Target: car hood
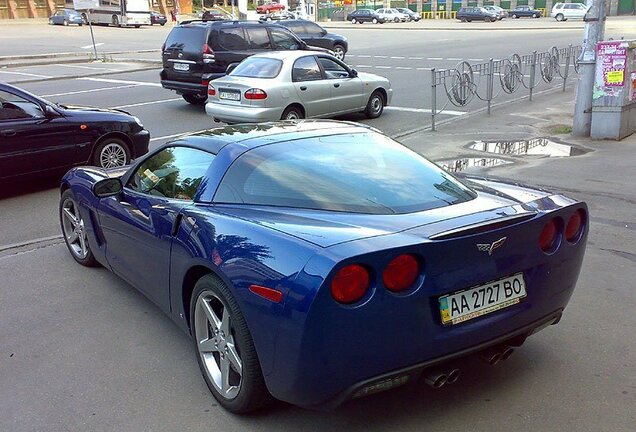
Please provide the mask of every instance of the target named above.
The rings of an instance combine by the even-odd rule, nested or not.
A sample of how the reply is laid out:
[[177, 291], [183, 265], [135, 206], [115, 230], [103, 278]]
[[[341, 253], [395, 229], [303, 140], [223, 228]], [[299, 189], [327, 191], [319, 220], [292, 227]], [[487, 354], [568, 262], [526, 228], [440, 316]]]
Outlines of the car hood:
[[256, 206], [242, 206], [220, 205], [216, 210], [231, 216], [247, 220], [290, 235], [322, 247], [328, 247], [338, 244], [371, 237], [383, 236], [410, 230], [417, 230], [418, 234], [429, 236], [449, 229], [449, 223], [455, 228], [485, 221], [495, 221], [505, 218], [536, 213], [538, 206], [530, 204], [548, 197], [550, 193], [513, 184], [507, 184], [485, 180], [477, 179], [468, 183], [479, 193], [475, 199], [462, 203], [413, 213], [373, 215], [368, 214], [342, 213], [327, 211]]
[[122, 115], [122, 114], [130, 116], [128, 112], [122, 110], [105, 108], [101, 108], [85, 106], [67, 105], [55, 105], [67, 112], [74, 113], [104, 113]]

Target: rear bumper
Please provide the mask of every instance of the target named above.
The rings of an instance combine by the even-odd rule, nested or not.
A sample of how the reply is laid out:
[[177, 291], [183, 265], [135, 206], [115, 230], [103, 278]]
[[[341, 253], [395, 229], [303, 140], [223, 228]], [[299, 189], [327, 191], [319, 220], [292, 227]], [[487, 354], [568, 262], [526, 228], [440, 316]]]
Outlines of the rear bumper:
[[253, 123], [269, 121], [275, 121], [280, 119], [282, 114], [282, 108], [278, 107], [270, 108], [265, 108], [242, 106], [223, 105], [218, 103], [208, 102], [205, 107], [207, 114], [217, 120], [229, 123]]
[[[162, 71], [160, 75], [162, 87], [167, 89], [176, 91], [179, 94], [198, 94], [203, 95], [207, 94], [207, 86], [202, 84], [199, 82], [190, 82], [170, 80], [165, 78], [165, 73]], [[226, 75], [222, 73], [216, 73], [214, 74], [206, 74], [202, 76], [202, 81], [210, 81]]]

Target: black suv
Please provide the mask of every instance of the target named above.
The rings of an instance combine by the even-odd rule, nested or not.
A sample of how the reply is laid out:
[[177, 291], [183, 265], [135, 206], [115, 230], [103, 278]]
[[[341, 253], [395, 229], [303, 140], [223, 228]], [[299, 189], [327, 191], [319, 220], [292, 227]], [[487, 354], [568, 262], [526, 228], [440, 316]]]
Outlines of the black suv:
[[348, 49], [348, 43], [346, 37], [336, 34], [330, 33], [319, 25], [313, 22], [305, 20], [282, 20], [276, 24], [286, 27], [293, 32], [305, 42], [309, 45], [324, 48], [332, 51], [337, 59], [343, 60]]
[[211, 22], [189, 21], [176, 26], [169, 34], [162, 48], [162, 56], [163, 68], [160, 74], [162, 87], [176, 91], [190, 104], [204, 104], [207, 99], [208, 81], [224, 76], [229, 65], [241, 61], [251, 55], [269, 50], [287, 50], [312, 49], [291, 31], [276, 24], [238, 21]]

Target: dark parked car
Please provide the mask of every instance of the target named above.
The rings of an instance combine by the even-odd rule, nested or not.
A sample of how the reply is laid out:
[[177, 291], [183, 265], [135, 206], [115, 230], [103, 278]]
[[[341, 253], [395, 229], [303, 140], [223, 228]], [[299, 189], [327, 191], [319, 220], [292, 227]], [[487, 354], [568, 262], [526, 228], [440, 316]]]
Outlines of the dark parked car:
[[343, 60], [348, 50], [348, 43], [346, 37], [334, 33], [330, 33], [319, 25], [311, 21], [305, 20], [284, 20], [277, 23], [281, 26], [285, 27], [293, 32], [310, 46], [320, 47], [326, 49], [331, 50], [336, 58]]
[[211, 22], [187, 21], [175, 27], [168, 36], [162, 48], [163, 68], [160, 74], [161, 83], [164, 88], [174, 90], [191, 104], [204, 104], [207, 99], [207, 89], [209, 81], [225, 75], [229, 64], [238, 63], [250, 55], [269, 50], [281, 50], [312, 49], [290, 30], [273, 23], [239, 21]]
[[231, 17], [227, 14], [221, 11], [217, 10], [207, 10], [203, 12], [202, 16], [202, 20], [205, 21], [222, 21], [231, 19]]
[[371, 22], [375, 24], [380, 23], [384, 23], [385, 19], [379, 16], [374, 10], [366, 9], [358, 9], [348, 14], [346, 19], [355, 25], [357, 23], [362, 24], [365, 22]]
[[0, 83], [0, 179], [6, 179], [24, 175], [64, 171], [73, 166], [89, 164], [108, 168], [128, 164], [131, 160], [148, 152], [149, 135], [138, 119], [123, 111], [83, 107], [66, 106], [52, 103], [10, 85]]
[[465, 7], [460, 9], [457, 13], [456, 18], [463, 22], [480, 21], [493, 22], [498, 19], [498, 14], [491, 12], [487, 10], [483, 7]]
[[159, 25], [163, 26], [165, 25], [167, 21], [167, 17], [164, 15], [154, 11], [151, 11], [150, 20], [150, 25], [159, 24]]
[[[408, 384], [426, 383], [435, 388], [457, 381], [461, 368], [472, 368], [466, 358], [476, 355], [493, 365], [508, 357], [532, 335], [559, 322], [575, 288], [585, 253], [589, 222], [586, 203], [559, 194], [484, 177], [456, 177], [384, 135], [365, 126], [348, 122], [305, 121], [229, 126], [167, 142], [127, 169], [110, 170], [74, 168], [62, 179], [59, 212], [63, 237], [73, 260], [84, 266], [101, 264], [144, 293], [188, 335], [204, 380], [217, 401], [228, 410], [239, 414], [263, 407], [274, 398], [306, 407], [332, 408], [343, 402]], [[543, 350], [532, 349], [529, 359], [506, 365], [510, 369], [524, 368], [531, 361], [552, 361], [559, 345]], [[113, 290], [96, 301], [119, 303], [130, 295], [124, 290]], [[511, 372], [490, 377], [524, 390]], [[420, 408], [422, 402], [401, 398], [402, 412]], [[153, 338], [162, 339], [160, 328], [153, 328]], [[134, 316], [128, 321], [131, 328], [139, 324]], [[149, 308], [138, 305], [140, 315]], [[171, 366], [182, 370], [185, 362]]]
[[396, 8], [398, 11], [409, 16], [409, 21], [414, 21], [416, 22], [421, 20], [421, 15], [412, 10], [408, 8]]
[[70, 24], [76, 24], [80, 26], [84, 25], [84, 20], [82, 16], [79, 12], [71, 9], [63, 9], [55, 12], [55, 14], [49, 17], [49, 24], [54, 25], [62, 25], [67, 26]]
[[540, 10], [534, 9], [527, 5], [523, 5], [517, 7], [509, 12], [510, 18], [530, 17], [535, 18], [539, 18], [542, 16], [542, 12]]

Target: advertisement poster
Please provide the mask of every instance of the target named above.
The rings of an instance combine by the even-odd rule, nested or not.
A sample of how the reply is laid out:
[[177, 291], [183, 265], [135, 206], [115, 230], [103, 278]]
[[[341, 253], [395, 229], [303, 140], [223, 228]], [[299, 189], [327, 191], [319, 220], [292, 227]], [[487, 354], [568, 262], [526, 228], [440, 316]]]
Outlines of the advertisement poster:
[[636, 72], [632, 72], [631, 75], [631, 82], [630, 97], [630, 101], [636, 101]]
[[625, 83], [625, 73], [627, 57], [627, 43], [619, 41], [617, 42], [602, 42], [597, 45], [597, 58], [601, 65], [603, 80], [604, 87], [622, 87]]

